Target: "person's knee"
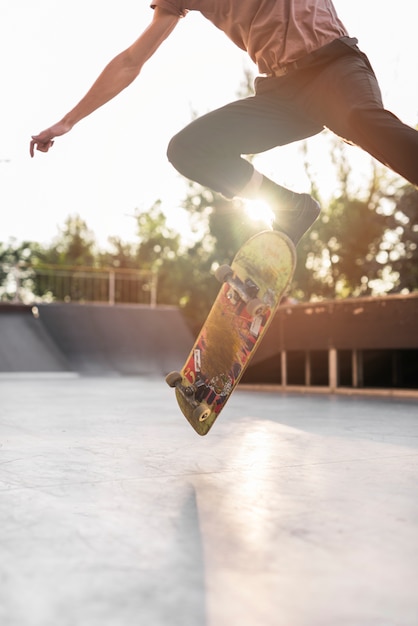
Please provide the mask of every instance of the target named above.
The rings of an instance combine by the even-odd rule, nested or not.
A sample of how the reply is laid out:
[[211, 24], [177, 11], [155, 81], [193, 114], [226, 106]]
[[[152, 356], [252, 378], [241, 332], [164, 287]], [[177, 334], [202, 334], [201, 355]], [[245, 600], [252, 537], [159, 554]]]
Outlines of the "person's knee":
[[181, 141], [179, 141], [179, 136], [178, 134], [174, 136], [173, 136], [170, 141], [167, 148], [167, 157], [170, 163], [171, 162], [174, 166], [177, 159], [177, 156], [180, 152]]
[[190, 164], [194, 157], [193, 142], [190, 141], [186, 128], [172, 137], [167, 148], [167, 157], [170, 163], [181, 173], [186, 174]]

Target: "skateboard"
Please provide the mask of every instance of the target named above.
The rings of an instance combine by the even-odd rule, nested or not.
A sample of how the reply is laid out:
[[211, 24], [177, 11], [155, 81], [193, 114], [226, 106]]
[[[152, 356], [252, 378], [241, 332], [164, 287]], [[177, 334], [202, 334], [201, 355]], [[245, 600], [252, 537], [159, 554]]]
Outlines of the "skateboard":
[[198, 435], [207, 435], [245, 371], [251, 358], [266, 332], [282, 297], [286, 292], [293, 275], [296, 259], [295, 247], [288, 237], [276, 231], [263, 231], [250, 238], [238, 251], [231, 265], [221, 265], [214, 274], [222, 284], [216, 299], [181, 371], [167, 374], [166, 383], [175, 389], [176, 398], [180, 409]]

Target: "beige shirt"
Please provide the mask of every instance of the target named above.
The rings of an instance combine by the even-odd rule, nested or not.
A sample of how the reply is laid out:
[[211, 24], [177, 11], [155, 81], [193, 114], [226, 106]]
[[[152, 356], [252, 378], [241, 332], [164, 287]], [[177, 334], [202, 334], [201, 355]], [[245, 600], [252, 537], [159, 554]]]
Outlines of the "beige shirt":
[[199, 11], [216, 26], [220, 29], [239, 47], [246, 50], [262, 74], [271, 74], [284, 65], [296, 60], [338, 38], [349, 35], [337, 15], [331, 0], [152, 0], [152, 7], [158, 6], [167, 10], [174, 14], [184, 17], [190, 10]]

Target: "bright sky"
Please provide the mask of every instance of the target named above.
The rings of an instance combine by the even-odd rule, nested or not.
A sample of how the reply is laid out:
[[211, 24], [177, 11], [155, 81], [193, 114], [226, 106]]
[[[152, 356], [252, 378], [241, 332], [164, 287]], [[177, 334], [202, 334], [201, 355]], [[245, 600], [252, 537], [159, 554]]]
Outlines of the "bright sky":
[[[59, 139], [47, 155], [38, 153], [31, 161], [28, 151], [30, 136], [59, 120], [84, 94], [108, 61], [137, 38], [152, 17], [149, 0], [121, 0], [106, 3], [101, 0], [73, 0], [69, 4], [53, 0], [0, 0], [0, 53], [2, 61], [2, 113], [0, 121], [0, 241], [5, 242], [12, 237], [49, 243], [70, 213], [81, 215], [103, 246], [111, 234], [127, 240], [134, 237], [133, 211], [137, 208], [145, 209], [160, 197], [166, 210], [174, 213], [185, 190], [184, 182], [167, 162], [165, 152], [170, 137], [191, 120], [191, 110], [204, 113], [236, 98], [245, 67], [253, 67], [249, 58], [198, 13], [190, 13], [145, 67], [140, 77], [124, 93], [75, 127], [71, 133]], [[339, 15], [371, 60], [381, 84], [385, 105], [410, 125], [418, 123], [418, 42], [416, 36], [418, 9], [417, 0], [399, 0], [391, 4], [377, 0], [334, 0]], [[296, 147], [274, 150], [258, 159], [258, 165], [267, 174], [299, 191], [309, 190]], [[320, 178], [332, 184], [333, 173], [326, 162], [319, 158], [316, 169]], [[313, 152], [321, 147], [321, 139], [310, 140]]]

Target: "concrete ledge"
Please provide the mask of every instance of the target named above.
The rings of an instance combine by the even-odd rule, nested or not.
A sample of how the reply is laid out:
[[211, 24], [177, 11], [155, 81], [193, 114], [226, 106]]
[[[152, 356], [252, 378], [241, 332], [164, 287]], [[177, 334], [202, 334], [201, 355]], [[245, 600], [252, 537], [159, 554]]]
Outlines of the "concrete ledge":
[[335, 389], [325, 386], [287, 386], [267, 384], [241, 384], [238, 389], [249, 391], [299, 394], [304, 395], [314, 394], [333, 395], [360, 396], [407, 398], [418, 399], [418, 390], [408, 389], [380, 389], [374, 388], [366, 389], [364, 388], [360, 389], [344, 387], [339, 387]]

